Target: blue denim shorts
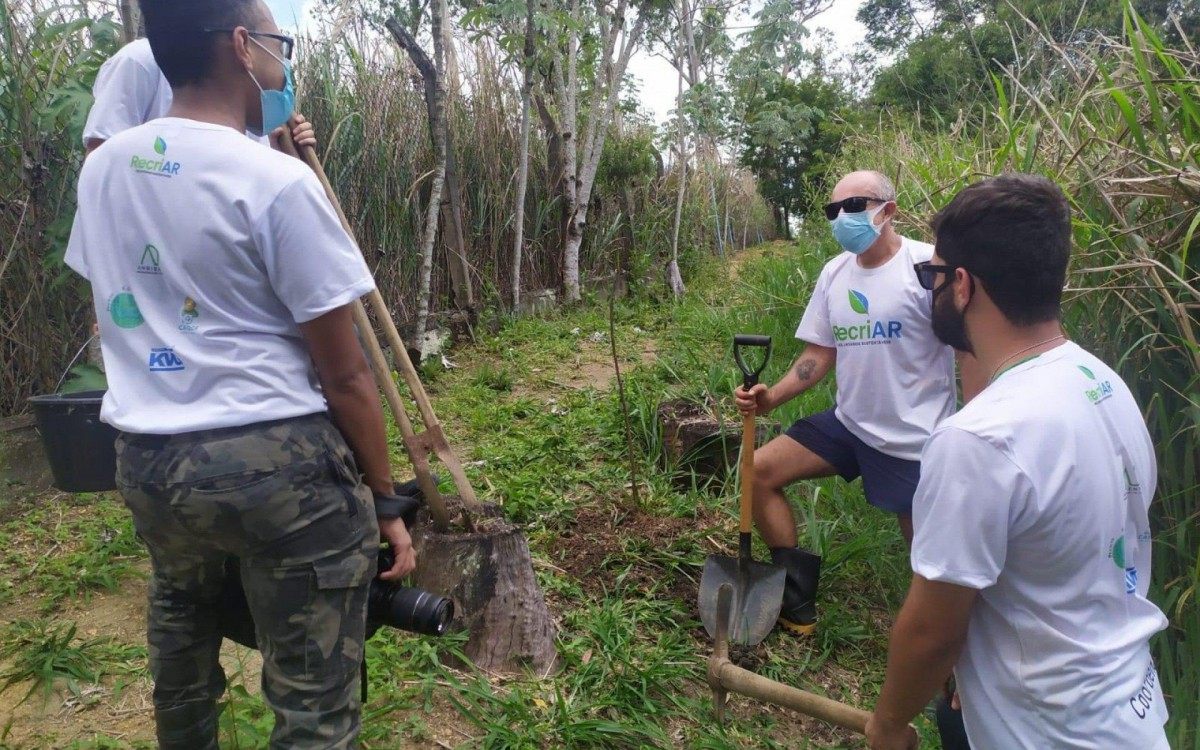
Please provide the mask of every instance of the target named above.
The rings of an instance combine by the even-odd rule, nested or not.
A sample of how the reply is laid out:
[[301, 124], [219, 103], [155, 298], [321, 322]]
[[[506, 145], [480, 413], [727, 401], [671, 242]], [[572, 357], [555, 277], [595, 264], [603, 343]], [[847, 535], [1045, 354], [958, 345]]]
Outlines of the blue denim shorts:
[[832, 465], [838, 474], [848, 482], [862, 476], [865, 497], [870, 504], [883, 510], [901, 515], [911, 515], [913, 499], [920, 475], [920, 463], [889, 456], [868, 445], [847, 429], [831, 409], [799, 420], [789, 427], [785, 434]]

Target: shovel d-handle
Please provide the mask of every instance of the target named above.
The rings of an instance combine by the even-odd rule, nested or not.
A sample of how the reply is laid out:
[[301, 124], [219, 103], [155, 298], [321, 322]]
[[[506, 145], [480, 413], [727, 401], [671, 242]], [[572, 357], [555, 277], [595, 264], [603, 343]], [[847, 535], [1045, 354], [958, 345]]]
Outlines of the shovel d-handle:
[[863, 710], [805, 691], [780, 683], [734, 665], [729, 659], [728, 639], [730, 619], [732, 615], [732, 587], [725, 583], [718, 592], [716, 644], [708, 662], [707, 678], [711, 689], [718, 721], [723, 723], [728, 692], [732, 692], [791, 709], [826, 722], [863, 734], [870, 714]]
[[[747, 391], [759, 382], [759, 377], [767, 365], [771, 356], [772, 344], [770, 336], [744, 334], [735, 334], [734, 339], [734, 358], [743, 375], [743, 386]], [[742, 351], [743, 347], [755, 347], [767, 349], [761, 363], [755, 370], [749, 367], [745, 361]]]

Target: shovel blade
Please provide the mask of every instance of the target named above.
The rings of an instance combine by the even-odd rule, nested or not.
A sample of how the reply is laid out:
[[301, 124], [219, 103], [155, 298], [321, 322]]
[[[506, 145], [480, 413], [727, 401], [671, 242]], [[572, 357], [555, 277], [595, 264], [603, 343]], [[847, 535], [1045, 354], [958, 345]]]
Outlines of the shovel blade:
[[725, 556], [710, 555], [706, 560], [700, 584], [699, 608], [703, 624], [710, 637], [716, 637], [718, 614], [718, 592], [723, 584], [728, 584], [733, 592], [729, 632], [730, 642], [742, 645], [755, 645], [764, 640], [774, 627], [780, 613], [785, 583], [785, 570], [778, 566]]

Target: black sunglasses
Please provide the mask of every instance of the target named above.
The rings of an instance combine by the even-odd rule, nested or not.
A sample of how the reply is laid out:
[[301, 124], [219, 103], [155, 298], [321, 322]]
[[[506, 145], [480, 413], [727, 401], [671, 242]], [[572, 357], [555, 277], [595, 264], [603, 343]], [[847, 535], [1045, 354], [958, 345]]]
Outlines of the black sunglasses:
[[[281, 56], [287, 60], [291, 60], [295, 45], [294, 37], [266, 32], [248, 31], [249, 36], [259, 38], [268, 38], [276, 40], [281, 43]], [[205, 33], [232, 33], [237, 29], [231, 28], [204, 28]]]
[[[929, 291], [939, 291], [951, 282], [953, 271], [963, 266], [949, 265], [937, 265], [929, 261], [914, 263], [913, 267], [921, 287]], [[940, 286], [936, 282], [939, 274], [946, 274], [946, 279]]]
[[878, 198], [865, 196], [854, 196], [835, 202], [828, 203], [824, 207], [824, 212], [828, 220], [832, 221], [836, 219], [842, 209], [847, 213], [856, 213], [865, 211], [869, 202], [880, 203], [887, 201]]

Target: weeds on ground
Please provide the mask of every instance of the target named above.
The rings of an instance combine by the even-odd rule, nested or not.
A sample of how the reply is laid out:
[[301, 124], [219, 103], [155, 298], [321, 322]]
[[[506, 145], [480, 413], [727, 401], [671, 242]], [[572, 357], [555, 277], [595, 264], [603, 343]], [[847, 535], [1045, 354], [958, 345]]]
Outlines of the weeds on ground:
[[117, 643], [105, 638], [78, 638], [75, 622], [51, 622], [47, 620], [17, 620], [5, 629], [0, 644], [0, 659], [8, 663], [0, 673], [0, 692], [22, 683], [31, 683], [21, 701], [25, 700], [40, 690], [46, 698], [56, 686], [63, 686], [76, 697], [82, 697], [82, 685], [98, 683], [104, 675], [134, 675], [142, 672], [146, 652], [144, 648]]

